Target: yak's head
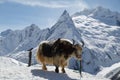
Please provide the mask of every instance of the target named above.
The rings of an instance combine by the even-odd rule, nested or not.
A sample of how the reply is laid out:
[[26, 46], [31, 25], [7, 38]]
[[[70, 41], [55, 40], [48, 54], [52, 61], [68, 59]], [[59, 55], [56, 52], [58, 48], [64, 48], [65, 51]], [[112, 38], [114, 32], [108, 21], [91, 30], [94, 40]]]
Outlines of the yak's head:
[[75, 49], [73, 53], [73, 54], [78, 60], [82, 60], [82, 51], [84, 44], [83, 40], [82, 42], [81, 40], [82, 44], [83, 45], [77, 44], [75, 44], [75, 40], [73, 40], [73, 46]]

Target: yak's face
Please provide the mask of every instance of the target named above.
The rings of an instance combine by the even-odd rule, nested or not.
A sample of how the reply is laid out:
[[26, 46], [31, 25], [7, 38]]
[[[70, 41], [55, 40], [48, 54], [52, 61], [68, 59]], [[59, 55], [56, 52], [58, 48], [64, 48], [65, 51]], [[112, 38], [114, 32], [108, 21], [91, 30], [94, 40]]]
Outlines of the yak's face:
[[74, 45], [75, 48], [74, 55], [78, 60], [81, 60], [82, 58], [82, 47], [78, 44]]

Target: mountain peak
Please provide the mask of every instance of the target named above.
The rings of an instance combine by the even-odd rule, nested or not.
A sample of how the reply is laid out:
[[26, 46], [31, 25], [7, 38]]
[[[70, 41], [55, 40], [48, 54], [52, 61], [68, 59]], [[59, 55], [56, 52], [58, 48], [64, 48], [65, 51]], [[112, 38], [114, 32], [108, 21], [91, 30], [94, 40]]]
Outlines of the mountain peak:
[[93, 10], [93, 14], [100, 13], [99, 15], [105, 14], [109, 14], [113, 12], [109, 10], [109, 9], [101, 7], [102, 6], [99, 6], [94, 9]]
[[35, 24], [31, 24], [31, 25], [26, 27], [25, 30], [35, 30], [33, 29], [38, 30], [39, 30], [39, 27]]
[[101, 6], [98, 6], [94, 9], [106, 9]]
[[63, 16], [64, 15], [68, 15], [67, 9], [66, 11], [65, 9], [62, 15]]
[[10, 29], [8, 29], [0, 33], [1, 36], [6, 36], [12, 32], [12, 30]]
[[29, 26], [38, 26], [36, 24], [32, 24]]
[[67, 23], [68, 22], [72, 22], [73, 23], [71, 18], [68, 12], [66, 11], [68, 10], [64, 10], [62, 14], [58, 20], [57, 24], [58, 23], [62, 23], [63, 22]]
[[81, 37], [73, 22], [71, 17], [70, 17], [68, 12], [65, 10], [64, 11], [57, 22], [51, 29], [51, 33], [52, 33], [48, 39], [48, 40], [60, 38], [64, 38], [72, 40], [71, 38], [75, 38], [76, 39], [81, 40]]
[[[54, 27], [59, 27], [59, 25], [64, 24], [69, 25], [67, 24], [72, 24], [74, 27], [74, 24], [72, 20], [72, 19], [67, 11], [68, 10], [64, 10], [62, 14], [59, 18], [55, 25], [52, 27], [56, 28]], [[60, 27], [64, 27], [66, 26], [62, 26]]]
[[36, 27], [34, 28], [39, 27], [35, 24], [31, 24], [31, 25], [27, 27], [33, 28]]

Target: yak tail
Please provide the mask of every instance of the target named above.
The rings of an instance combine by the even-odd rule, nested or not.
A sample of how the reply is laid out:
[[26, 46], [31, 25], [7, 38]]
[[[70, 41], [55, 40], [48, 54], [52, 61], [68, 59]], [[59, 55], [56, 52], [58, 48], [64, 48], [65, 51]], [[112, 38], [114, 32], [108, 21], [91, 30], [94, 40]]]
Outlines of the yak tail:
[[41, 54], [40, 45], [37, 50], [36, 58], [39, 63], [40, 61], [40, 52]]

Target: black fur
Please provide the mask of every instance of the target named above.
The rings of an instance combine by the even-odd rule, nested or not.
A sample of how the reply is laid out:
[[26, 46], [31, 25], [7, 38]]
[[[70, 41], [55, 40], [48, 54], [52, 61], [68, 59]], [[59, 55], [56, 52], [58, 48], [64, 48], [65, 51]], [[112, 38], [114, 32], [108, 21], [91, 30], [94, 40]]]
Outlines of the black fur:
[[54, 54], [52, 52], [52, 44], [44, 43], [43, 42], [42, 49], [43, 55], [47, 57], [53, 57]]
[[53, 45], [54, 45], [54, 52], [55, 54], [60, 56], [63, 55], [64, 55], [65, 59], [68, 59], [69, 55], [71, 55], [74, 50], [75, 52], [75, 47], [74, 49], [73, 44], [70, 43], [70, 42], [58, 39]]
[[59, 56], [64, 55], [65, 59], [68, 59], [69, 58], [69, 54], [70, 56], [74, 50], [75, 52], [75, 48], [72, 46], [74, 45], [69, 42], [64, 40], [61, 40], [59, 37], [59, 39], [52, 43], [43, 43], [42, 46], [42, 51], [44, 56], [49, 57], [53, 57], [59, 55]]
[[59, 73], [59, 67], [57, 65], [55, 71], [57, 73]]

